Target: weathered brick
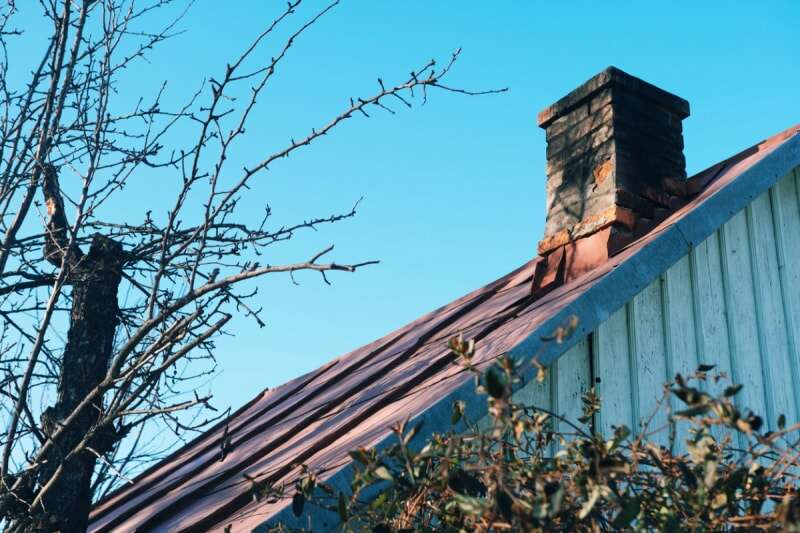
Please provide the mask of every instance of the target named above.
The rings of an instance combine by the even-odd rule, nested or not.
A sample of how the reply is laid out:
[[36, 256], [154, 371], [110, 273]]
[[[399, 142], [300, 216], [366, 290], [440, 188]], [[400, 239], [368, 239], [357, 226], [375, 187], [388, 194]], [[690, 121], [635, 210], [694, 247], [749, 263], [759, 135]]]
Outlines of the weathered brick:
[[611, 67], [602, 72], [539, 114], [539, 124], [547, 130], [547, 213], [544, 237], [541, 248], [550, 249], [563, 241], [583, 237], [611, 224], [621, 230], [614, 233], [616, 241], [623, 242], [663, 219], [680, 200], [686, 175], [681, 120], [689, 114], [689, 102]]
[[546, 170], [548, 175], [573, 165], [585, 164], [588, 160], [588, 169], [593, 168], [595, 162], [604, 160], [612, 156], [616, 150], [613, 135], [613, 131], [605, 130], [601, 133], [593, 134], [591, 138], [558, 153], [549, 158], [546, 165]]
[[574, 109], [570, 112], [562, 116], [553, 122], [546, 130], [547, 135], [555, 136], [571, 128], [576, 124], [589, 116], [589, 105], [587, 103]]
[[611, 122], [606, 122], [595, 129], [578, 136], [565, 146], [560, 143], [548, 143], [546, 154], [548, 160], [552, 160], [556, 155], [565, 160], [573, 159], [600, 145], [610, 139], [614, 133], [614, 126]]
[[603, 108], [611, 104], [613, 100], [613, 96], [611, 88], [607, 87], [599, 92], [593, 96], [589, 102], [589, 110], [590, 114], [597, 113]]
[[625, 90], [633, 93], [639, 97], [649, 100], [655, 105], [662, 107], [676, 114], [681, 118], [686, 118], [690, 114], [689, 103], [685, 100], [644, 81], [628, 74], [614, 67], [609, 67], [581, 85], [555, 103], [541, 111], [538, 115], [539, 127], [546, 128], [553, 122], [591, 99], [598, 93], [608, 87]]
[[612, 107], [609, 105], [592, 114], [588, 115], [559, 134], [554, 134], [549, 128], [546, 135], [548, 144], [548, 149], [554, 149], [553, 154], [570, 145], [582, 137], [606, 124], [610, 124], [612, 117]]
[[617, 115], [627, 114], [636, 116], [638, 120], [643, 120], [655, 122], [666, 128], [678, 130], [682, 127], [682, 116], [674, 111], [663, 107], [649, 100], [627, 90], [623, 88], [612, 90], [612, 103], [615, 109]]

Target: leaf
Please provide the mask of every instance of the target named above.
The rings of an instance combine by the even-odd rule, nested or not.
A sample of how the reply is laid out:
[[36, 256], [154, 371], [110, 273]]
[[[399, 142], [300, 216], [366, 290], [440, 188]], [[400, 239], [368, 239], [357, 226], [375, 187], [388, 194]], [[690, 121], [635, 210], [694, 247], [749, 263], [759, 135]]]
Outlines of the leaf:
[[535, 377], [537, 383], [543, 383], [546, 377], [546, 371], [544, 366], [539, 362], [537, 358], [533, 358], [533, 363], [537, 369], [536, 379]]
[[735, 384], [737, 385], [732, 385], [728, 387], [724, 390], [723, 395], [726, 397], [731, 397], [735, 395], [743, 388], [743, 384]]
[[784, 430], [786, 426], [786, 417], [784, 414], [780, 414], [777, 421], [777, 425], [779, 429], [780, 430]]
[[423, 425], [425, 420], [420, 420], [416, 425], [403, 436], [403, 443], [406, 445], [415, 437]]
[[386, 503], [389, 497], [387, 491], [383, 491], [378, 494], [378, 496], [370, 502], [369, 507], [374, 510], [379, 508]]
[[497, 506], [499, 510], [506, 520], [506, 521], [511, 522], [513, 518], [512, 505], [513, 504], [512, 499], [509, 494], [502, 490], [498, 490], [496, 496]]
[[475, 515], [481, 515], [483, 512], [482, 501], [476, 498], [457, 493], [454, 493], [453, 500], [463, 513]]
[[710, 406], [706, 404], [699, 404], [701, 405], [696, 405], [685, 410], [678, 411], [674, 414], [679, 417], [691, 418], [692, 417], [705, 414], [710, 410]]
[[641, 505], [638, 498], [633, 498], [625, 502], [620, 512], [613, 521], [612, 526], [616, 529], [623, 529], [629, 525], [639, 514]]
[[621, 425], [614, 428], [614, 438], [611, 442], [610, 450], [612, 450], [618, 447], [631, 433], [630, 429], [626, 425]]
[[708, 403], [709, 397], [697, 389], [690, 387], [682, 387], [680, 388], [672, 389], [672, 392], [683, 402], [688, 405], [704, 404]]
[[292, 500], [292, 511], [295, 516], [298, 517], [302, 514], [305, 502], [305, 497], [301, 492], [296, 492]]
[[589, 498], [583, 505], [578, 515], [579, 520], [583, 520], [589, 514], [600, 497], [601, 494], [599, 486], [595, 485], [592, 489]]
[[674, 514], [670, 514], [667, 519], [663, 527], [662, 531], [665, 533], [678, 533], [681, 531], [680, 524], [680, 518]]
[[453, 405], [451, 417], [451, 424], [455, 425], [455, 424], [459, 422], [463, 416], [464, 412], [464, 402], [459, 400], [454, 402]]
[[691, 490], [697, 487], [697, 479], [695, 475], [691, 470], [686, 464], [685, 462], [679, 460], [677, 463], [678, 469], [679, 469], [686, 484]]
[[702, 364], [698, 366], [698, 372], [708, 372], [712, 370], [716, 367], [716, 365]]
[[541, 339], [546, 342], [555, 340], [557, 344], [563, 343], [563, 341], [571, 336], [577, 327], [579, 321], [576, 315], [570, 315], [560, 326], [555, 329], [552, 335], [546, 336], [542, 336]]
[[752, 432], [752, 428], [747, 420], [741, 418], [736, 420], [736, 427], [741, 431], [746, 433], [750, 433]]
[[750, 425], [753, 429], [755, 431], [759, 431], [763, 424], [763, 421], [761, 417], [755, 415], [751, 415], [748, 420]]
[[357, 448], [359, 449], [349, 451], [351, 458], [365, 465], [369, 463], [369, 457], [366, 451], [362, 448]]
[[[563, 500], [565, 494], [565, 490], [563, 486], [557, 483], [558, 487], [550, 494], [549, 503], [549, 513], [548, 513], [551, 517], [556, 515], [560, 512]], [[547, 487], [545, 490], [547, 491]]]
[[303, 494], [307, 496], [311, 495], [311, 493], [314, 489], [316, 485], [316, 479], [310, 475], [303, 478], [300, 483], [300, 489]]
[[727, 494], [723, 492], [716, 494], [712, 500], [712, 508], [716, 510], [726, 506], [728, 502]]
[[393, 477], [391, 473], [387, 467], [383, 466], [378, 466], [374, 471], [375, 476], [383, 480], [392, 481]]
[[719, 461], [712, 459], [708, 459], [703, 466], [705, 473], [703, 480], [706, 489], [708, 489], [709, 493], [713, 493], [713, 487], [715, 486], [718, 479], [719, 469], [718, 471]]
[[484, 484], [473, 475], [461, 469], [456, 469], [448, 476], [448, 486], [457, 493], [461, 493], [473, 496], [484, 496], [486, 492], [486, 488]]
[[343, 492], [340, 492], [339, 495], [337, 508], [339, 516], [342, 522], [346, 522], [348, 520], [348, 516], [347, 501]]
[[494, 370], [490, 369], [485, 376], [488, 393], [495, 398], [501, 398], [503, 395], [504, 387], [500, 379], [497, 374]]

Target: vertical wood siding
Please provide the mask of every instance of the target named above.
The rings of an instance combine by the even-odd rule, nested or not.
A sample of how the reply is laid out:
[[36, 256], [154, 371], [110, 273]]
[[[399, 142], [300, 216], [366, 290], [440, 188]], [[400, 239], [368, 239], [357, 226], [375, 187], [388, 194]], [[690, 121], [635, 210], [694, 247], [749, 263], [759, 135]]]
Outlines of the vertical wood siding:
[[[762, 415], [772, 429], [781, 413], [790, 421], [800, 421], [800, 231], [800, 172], [797, 168], [706, 239], [554, 363], [544, 383], [532, 383], [518, 391], [517, 399], [574, 419], [581, 415], [581, 394], [594, 385], [603, 399], [603, 408], [595, 423], [604, 434], [623, 423], [638, 432], [655, 411], [665, 383], [677, 373], [690, 374], [701, 364], [713, 364], [733, 381], [746, 385], [736, 401]], [[649, 430], [664, 426], [664, 410], [650, 421]], [[686, 428], [678, 426], [676, 444], [681, 450]], [[709, 383], [704, 385], [713, 393], [726, 384]], [[657, 440], [667, 443], [668, 433], [663, 430]]]

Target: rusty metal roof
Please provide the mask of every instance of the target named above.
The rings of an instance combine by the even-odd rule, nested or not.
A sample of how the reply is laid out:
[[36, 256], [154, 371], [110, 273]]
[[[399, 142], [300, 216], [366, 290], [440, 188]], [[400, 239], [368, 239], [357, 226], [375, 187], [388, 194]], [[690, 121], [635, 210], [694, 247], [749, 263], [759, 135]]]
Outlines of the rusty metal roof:
[[[596, 268], [538, 298], [531, 295], [531, 281], [538, 257], [498, 280], [428, 314], [394, 332], [275, 389], [265, 391], [215, 427], [138, 476], [134, 481], [96, 504], [92, 511], [89, 531], [165, 530], [214, 530], [249, 531], [277, 517], [291, 521], [290, 500], [254, 501], [248, 477], [274, 484], [290, 483], [299, 475], [301, 462], [334, 481], [349, 474], [349, 449], [383, 444], [390, 434], [389, 427], [398, 420], [419, 419], [427, 422], [418, 438], [449, 428], [450, 403], [462, 398], [476, 414], [486, 404], [475, 397], [471, 375], [455, 364], [445, 342], [459, 333], [476, 341], [475, 363], [485, 363], [506, 352], [529, 361], [534, 353], [546, 365], [572, 346], [570, 341], [556, 346], [541, 340], [569, 315], [577, 315], [580, 321], [576, 337], [587, 334], [652, 280], [783, 175], [800, 164], [800, 124], [690, 178], [700, 189], [690, 200], [657, 227]], [[225, 433], [230, 443], [223, 457], [222, 448]]]

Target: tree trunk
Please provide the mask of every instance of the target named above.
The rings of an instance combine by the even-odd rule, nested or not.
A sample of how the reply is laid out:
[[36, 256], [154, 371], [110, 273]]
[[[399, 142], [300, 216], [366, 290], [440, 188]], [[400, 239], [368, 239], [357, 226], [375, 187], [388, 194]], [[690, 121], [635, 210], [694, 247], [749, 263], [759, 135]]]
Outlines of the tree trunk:
[[[57, 402], [42, 414], [42, 425], [47, 435], [51, 434], [74, 409], [104, 378], [112, 352], [114, 335], [118, 321], [117, 291], [120, 283], [123, 254], [120, 244], [98, 234], [94, 238], [88, 254], [80, 258], [69, 277], [72, 288], [72, 305], [67, 343], [61, 362]], [[85, 531], [92, 499], [91, 482], [97, 457], [90, 452], [81, 453], [65, 464], [62, 459], [97, 423], [103, 408], [101, 400], [82, 412], [78, 418], [58, 440], [39, 475], [39, 487], [45, 486], [58, 468], [63, 465], [63, 472], [43, 499], [44, 514], [33, 518], [18, 531], [46, 531], [55, 530], [68, 533]], [[102, 428], [92, 442], [92, 449], [102, 454], [110, 450], [116, 441], [113, 428]]]

